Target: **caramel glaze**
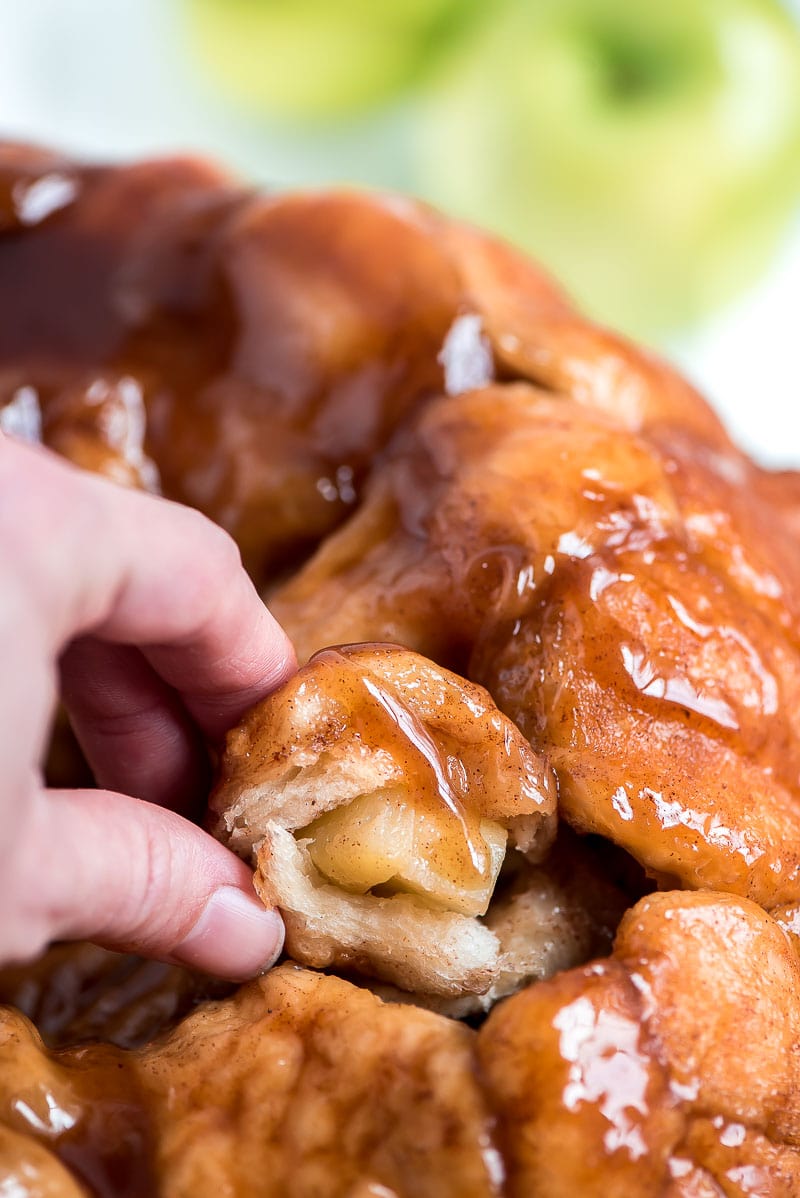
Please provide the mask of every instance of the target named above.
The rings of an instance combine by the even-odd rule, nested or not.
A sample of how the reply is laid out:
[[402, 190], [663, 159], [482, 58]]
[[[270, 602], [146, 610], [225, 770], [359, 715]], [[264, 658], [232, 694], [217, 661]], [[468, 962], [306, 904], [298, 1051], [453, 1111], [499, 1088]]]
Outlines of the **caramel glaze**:
[[176, 1023], [201, 1000], [231, 993], [234, 986], [182, 968], [111, 951], [86, 943], [54, 944], [37, 962], [0, 969], [0, 1003], [12, 1004], [32, 1020], [47, 1046], [58, 1048], [99, 1039], [124, 1048], [140, 1046]]
[[752, 903], [721, 895], [677, 893], [647, 896], [626, 915], [619, 930], [612, 959], [556, 976], [514, 997], [494, 1010], [478, 1039], [478, 1057], [496, 1115], [512, 1195], [648, 1198], [695, 1198], [718, 1194], [791, 1198], [800, 1186], [800, 1060], [798, 1056], [800, 971], [796, 957], [779, 926]]
[[26, 1198], [87, 1198], [88, 1191], [77, 1180], [74, 1175], [45, 1146], [21, 1132], [17, 1132], [0, 1125], [0, 1187], [9, 1192], [22, 1195]]
[[[22, 1017], [8, 1011], [0, 1025], [0, 1121], [46, 1144], [100, 1195], [261, 1195], [398, 1195], [422, 1198], [498, 1195], [498, 1161], [492, 1144], [490, 1115], [473, 1073], [473, 1033], [458, 1024], [412, 1008], [387, 1005], [345, 982], [285, 965], [241, 991], [234, 1000], [201, 1008], [167, 1038], [133, 1054], [99, 1046], [47, 1056], [39, 1050], [36, 1035]], [[51, 1124], [73, 1123], [68, 1134], [49, 1134], [36, 1118], [44, 1109]]]
[[[21, 1017], [0, 1011], [0, 1056], [3, 1076], [0, 1126], [16, 1137], [5, 1146], [0, 1138], [0, 1193], [6, 1168], [10, 1183], [28, 1182], [32, 1198], [55, 1198], [73, 1198], [56, 1163], [60, 1161], [78, 1181], [96, 1198], [136, 1198], [155, 1193], [153, 1137], [147, 1105], [132, 1070], [130, 1054], [120, 1051], [144, 1044], [175, 1024], [200, 1001], [232, 992], [233, 987], [180, 968], [108, 951], [89, 944], [54, 945], [37, 963], [0, 970], [0, 1002], [9, 1004], [34, 1021], [44, 1043], [52, 1048], [70, 1047], [71, 1052], [45, 1059], [36, 1036]], [[47, 1152], [45, 1159], [30, 1155], [28, 1136], [33, 1136]]]
[[634, 434], [617, 418], [516, 383], [438, 400], [427, 408], [413, 428], [403, 430], [372, 481], [363, 507], [273, 599], [271, 607], [292, 634], [302, 656], [330, 641], [381, 638], [399, 641], [481, 682], [557, 771], [560, 811], [578, 830], [598, 832], [630, 851], [660, 882], [733, 891], [771, 906], [800, 896], [800, 566], [790, 523], [759, 489], [760, 474], [743, 455], [658, 421]]
[[[488, 693], [396, 645], [372, 643], [324, 648], [278, 691], [253, 707], [229, 734], [210, 808], [218, 828], [228, 807], [246, 791], [257, 794], [259, 785], [277, 785], [296, 757], [301, 763], [324, 752], [341, 760], [374, 757], [376, 786], [384, 785], [388, 777], [401, 786], [416, 810], [444, 834], [436, 850], [439, 868], [456, 883], [473, 874], [485, 875], [489, 854], [479, 828], [485, 818], [512, 828], [527, 821], [537, 830], [538, 857], [531, 842], [527, 847], [538, 860], [551, 844], [555, 828], [555, 786], [551, 771], [531, 752], [529, 745], [496, 709]], [[271, 812], [256, 813], [251, 823], [242, 813], [243, 840], [231, 842], [246, 856], [253, 841], [262, 837]], [[313, 798], [310, 806], [291, 828], [302, 828], [319, 814]]]
[[[385, 684], [364, 662], [362, 653], [355, 655], [346, 646], [321, 650], [313, 660], [324, 676], [328, 673], [338, 693], [347, 695], [347, 727], [366, 748], [388, 751], [403, 762], [403, 772], [416, 808], [447, 829], [439, 848], [453, 853], [446, 870], [455, 880], [473, 873], [482, 878], [488, 870], [488, 850], [480, 834], [480, 816], [470, 808], [471, 778], [464, 763], [461, 742], [448, 730], [438, 729], [436, 739], [410, 703]], [[367, 646], [367, 654], [371, 651], [388, 651], [384, 646]], [[387, 647], [391, 655], [395, 647]]]
[[454, 268], [432, 234], [433, 219], [410, 203], [349, 195], [258, 197], [203, 162], [178, 159], [120, 168], [79, 167], [53, 155], [5, 145], [0, 150], [0, 399], [11, 402], [27, 389], [41, 405], [43, 440], [79, 463], [196, 505], [233, 532], [254, 572], [296, 556], [336, 524], [354, 502], [366, 464], [401, 417], [445, 384], [439, 353], [465, 298]]
[[[796, 554], [800, 492], [796, 475], [767, 476], [736, 452], [697, 393], [666, 367], [580, 319], [538, 271], [503, 246], [404, 201], [344, 194], [260, 198], [206, 163], [179, 159], [120, 168], [84, 167], [51, 153], [7, 145], [0, 152], [0, 421], [94, 470], [192, 503], [233, 531], [256, 578], [296, 561], [367, 498], [275, 602], [304, 653], [338, 641], [399, 640], [481, 681], [556, 768], [565, 818], [622, 844], [660, 881], [745, 893], [780, 911], [791, 931], [800, 895], [798, 781], [800, 564]], [[64, 1161], [94, 1194], [227, 1193], [321, 1194], [608, 1195], [796, 1194], [799, 1186], [798, 969], [784, 932], [746, 900], [702, 893], [650, 896], [627, 917], [611, 961], [563, 974], [503, 1004], [476, 1035], [427, 1013], [384, 1007], [337, 979], [278, 971], [228, 1003], [200, 1010], [169, 1037], [136, 1054], [102, 1044], [48, 1056], [21, 1015], [5, 1014], [0, 1027], [0, 1152], [26, 1134]]]
[[28, 431], [79, 463], [130, 484], [161, 490], [206, 512], [235, 535], [251, 572], [261, 581], [299, 560], [353, 509], [369, 466], [396, 426], [443, 389], [453, 393], [502, 377], [525, 377], [591, 407], [614, 410], [631, 427], [669, 418], [717, 444], [726, 440], [716, 418], [682, 379], [616, 337], [578, 319], [566, 300], [536, 267], [500, 243], [400, 198], [338, 193], [259, 196], [201, 160], [171, 159], [121, 167], [85, 167], [51, 153], [6, 143], [0, 149], [0, 405], [28, 411]]
[[94, 1194], [216, 1195], [309, 1198], [429, 1198], [607, 1198], [687, 1198], [724, 1193], [741, 1198], [793, 1198], [800, 1185], [800, 964], [779, 924], [749, 901], [715, 893], [650, 894], [624, 917], [611, 958], [559, 974], [500, 1004], [478, 1032], [420, 1009], [387, 1003], [337, 978], [284, 965], [241, 990], [231, 1001], [204, 1006], [156, 1043], [128, 1054], [100, 1045], [48, 1055], [22, 1015], [0, 1011], [0, 1122], [12, 1133], [17, 1160], [45, 1147], [77, 1174]]
[[[156, 1192], [153, 1170], [154, 1151], [148, 1111], [129, 1056], [109, 1045], [97, 1045], [47, 1057], [39, 1038], [23, 1016], [6, 1009], [0, 1027], [1, 1091], [0, 1120], [11, 1132], [28, 1134], [55, 1155], [95, 1198], [136, 1198]], [[9, 1173], [18, 1185], [24, 1176], [19, 1157]]]

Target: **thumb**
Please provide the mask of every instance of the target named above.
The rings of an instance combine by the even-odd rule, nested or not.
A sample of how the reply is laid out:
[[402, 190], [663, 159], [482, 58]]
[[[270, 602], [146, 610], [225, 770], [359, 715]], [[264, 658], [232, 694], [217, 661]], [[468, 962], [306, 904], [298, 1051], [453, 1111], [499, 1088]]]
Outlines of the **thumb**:
[[14, 862], [17, 884], [10, 889], [11, 896], [25, 895], [26, 908], [9, 922], [27, 936], [25, 945], [6, 946], [6, 956], [30, 955], [33, 940], [42, 944], [54, 938], [87, 939], [110, 948], [133, 951], [235, 980], [248, 978], [272, 965], [282, 949], [284, 925], [276, 911], [266, 910], [254, 892], [251, 872], [243, 862], [199, 828], [169, 810], [126, 796], [99, 790], [40, 791], [29, 830], [23, 851]]

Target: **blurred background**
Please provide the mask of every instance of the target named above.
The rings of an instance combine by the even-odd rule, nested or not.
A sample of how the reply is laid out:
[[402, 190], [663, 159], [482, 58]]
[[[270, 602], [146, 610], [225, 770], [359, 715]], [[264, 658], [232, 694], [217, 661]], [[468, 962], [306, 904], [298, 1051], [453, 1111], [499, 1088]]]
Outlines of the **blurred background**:
[[0, 0], [0, 134], [51, 143], [84, 156], [115, 159], [190, 148], [216, 156], [258, 183], [280, 187], [346, 182], [408, 191], [500, 232], [540, 257], [594, 316], [641, 339], [677, 360], [720, 408], [736, 436], [766, 463], [800, 464], [800, 0], [67, 0]]

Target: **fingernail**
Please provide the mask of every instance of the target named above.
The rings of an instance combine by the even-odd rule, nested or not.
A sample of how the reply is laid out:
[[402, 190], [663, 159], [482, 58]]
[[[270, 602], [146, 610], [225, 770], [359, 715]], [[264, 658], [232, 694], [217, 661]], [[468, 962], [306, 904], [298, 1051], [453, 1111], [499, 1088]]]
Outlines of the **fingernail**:
[[245, 980], [265, 971], [276, 961], [282, 949], [284, 933], [283, 923], [276, 911], [266, 909], [255, 896], [251, 897], [233, 886], [223, 886], [212, 894], [198, 920], [183, 941], [174, 950], [173, 957], [176, 961], [231, 980]]

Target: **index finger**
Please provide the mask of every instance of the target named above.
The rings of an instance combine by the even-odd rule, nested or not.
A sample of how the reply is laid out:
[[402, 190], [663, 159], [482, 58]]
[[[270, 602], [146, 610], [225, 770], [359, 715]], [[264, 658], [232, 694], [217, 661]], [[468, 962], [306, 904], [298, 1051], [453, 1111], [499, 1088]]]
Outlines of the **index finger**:
[[198, 513], [168, 501], [125, 489], [75, 469], [47, 451], [0, 438], [0, 539], [12, 558], [18, 582], [30, 598], [47, 653], [54, 661], [67, 642], [90, 633], [104, 640], [141, 647], [160, 676], [179, 693], [187, 709], [208, 737], [217, 738], [251, 705], [282, 682], [296, 667], [292, 644], [262, 602], [241, 563], [239, 552], [229, 535]]

